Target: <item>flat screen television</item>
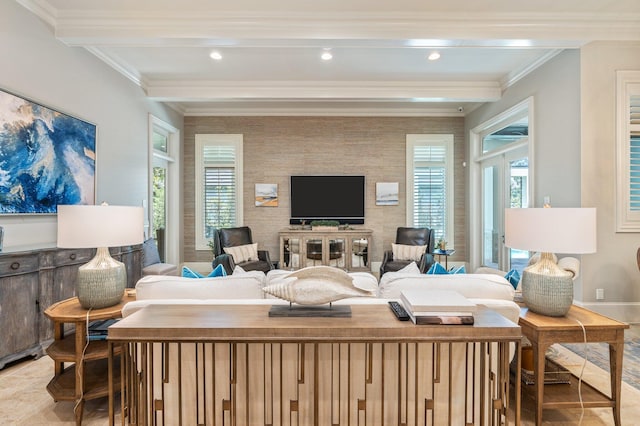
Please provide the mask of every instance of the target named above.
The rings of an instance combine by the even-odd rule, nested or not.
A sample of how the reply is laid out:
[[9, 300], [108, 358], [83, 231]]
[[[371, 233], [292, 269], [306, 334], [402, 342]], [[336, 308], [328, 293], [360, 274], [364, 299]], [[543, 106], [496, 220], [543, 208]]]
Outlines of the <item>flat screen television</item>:
[[290, 224], [299, 224], [304, 221], [308, 223], [314, 220], [335, 220], [343, 224], [364, 224], [365, 210], [365, 176], [290, 176], [290, 199], [291, 211]]

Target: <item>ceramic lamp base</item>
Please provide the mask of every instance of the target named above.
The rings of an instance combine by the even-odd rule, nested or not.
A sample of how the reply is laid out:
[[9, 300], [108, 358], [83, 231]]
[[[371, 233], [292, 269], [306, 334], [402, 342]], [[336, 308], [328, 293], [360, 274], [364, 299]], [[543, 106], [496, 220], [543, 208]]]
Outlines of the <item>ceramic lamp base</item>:
[[86, 309], [97, 309], [112, 306], [120, 302], [124, 293], [127, 279], [125, 267], [123, 263], [116, 260], [111, 257], [107, 248], [98, 248], [95, 257], [89, 262], [79, 268], [77, 279], [77, 296], [82, 307]]
[[523, 300], [531, 311], [544, 315], [558, 317], [566, 315], [573, 302], [573, 275], [559, 267], [552, 259], [552, 255], [548, 253], [542, 253], [540, 261], [524, 269], [521, 283]]

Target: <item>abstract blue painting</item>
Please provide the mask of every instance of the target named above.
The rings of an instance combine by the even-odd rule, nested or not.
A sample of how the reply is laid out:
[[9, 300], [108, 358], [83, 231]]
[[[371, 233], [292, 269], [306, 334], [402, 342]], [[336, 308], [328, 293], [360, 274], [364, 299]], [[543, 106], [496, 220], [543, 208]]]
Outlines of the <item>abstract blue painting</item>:
[[0, 214], [44, 214], [57, 213], [57, 204], [95, 204], [95, 194], [96, 126], [80, 119], [64, 114], [2, 90], [0, 90]]

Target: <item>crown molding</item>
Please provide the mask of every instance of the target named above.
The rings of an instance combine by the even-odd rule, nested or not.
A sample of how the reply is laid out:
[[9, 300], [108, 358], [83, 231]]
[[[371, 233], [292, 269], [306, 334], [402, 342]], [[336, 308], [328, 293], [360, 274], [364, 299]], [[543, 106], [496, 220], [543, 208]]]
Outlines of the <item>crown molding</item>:
[[84, 48], [94, 55], [140, 87], [145, 87], [145, 83], [144, 79], [137, 70], [127, 66], [125, 62], [113, 55], [108, 54], [105, 50], [92, 46], [88, 46]]
[[209, 106], [198, 108], [185, 108], [180, 105], [175, 105], [179, 108], [176, 110], [186, 116], [196, 117], [201, 116], [297, 116], [362, 117], [464, 117], [465, 113], [455, 108], [421, 107], [423, 108], [403, 106], [391, 108], [359, 107], [354, 108], [346, 107], [341, 108], [331, 107], [312, 107], [280, 108], [271, 106], [259, 108], [239, 106], [234, 108]]
[[478, 12], [469, 11], [426, 12], [424, 6], [418, 5], [419, 10], [377, 12], [364, 10], [358, 11], [295, 11], [217, 10], [161, 10], [157, 8], [144, 10], [133, 4], [126, 10], [108, 10], [108, 4], [102, 9], [86, 9], [56, 10], [47, 0], [15, 0], [54, 27], [58, 39], [70, 45], [144, 45], [180, 43], [200, 43], [204, 40], [263, 39], [292, 39], [329, 40], [352, 39], [403, 39], [430, 42], [445, 39], [468, 40], [496, 40], [498, 45], [507, 40], [536, 40], [543, 48], [545, 40], [567, 40], [570, 45], [557, 47], [578, 47], [571, 44], [576, 41], [603, 40], [640, 40], [640, 12], [627, 13], [602, 11], [597, 13], [569, 12]]
[[535, 70], [550, 60], [561, 52], [562, 52], [562, 49], [554, 49], [543, 55], [530, 63], [526, 66], [507, 75], [500, 81], [500, 86], [503, 91], [507, 89], [523, 78], [527, 75]]
[[37, 16], [52, 28], [54, 28], [57, 24], [57, 16], [56, 9], [52, 6], [47, 1], [37, 0], [14, 0], [19, 4]]
[[274, 99], [284, 100], [301, 99], [344, 100], [385, 100], [423, 102], [492, 102], [500, 99], [502, 92], [497, 82], [490, 81], [480, 82], [454, 81], [429, 82], [365, 81], [354, 82], [336, 81], [331, 82], [321, 81], [289, 81], [285, 82], [263, 81], [196, 81], [186, 82], [164, 81], [148, 81], [146, 88], [147, 97], [160, 101], [192, 101], [242, 99], [247, 100]]

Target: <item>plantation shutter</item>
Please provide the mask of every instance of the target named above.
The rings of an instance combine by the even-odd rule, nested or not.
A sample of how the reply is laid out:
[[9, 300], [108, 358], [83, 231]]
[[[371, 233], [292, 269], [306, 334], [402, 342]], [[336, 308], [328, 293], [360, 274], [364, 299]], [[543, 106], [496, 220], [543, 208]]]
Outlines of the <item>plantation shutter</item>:
[[236, 148], [232, 145], [204, 145], [203, 150], [204, 174], [204, 207], [205, 235], [207, 239], [212, 238], [214, 228], [231, 227], [236, 225], [236, 216], [237, 202], [236, 194], [237, 190], [236, 183]]
[[640, 95], [632, 95], [630, 98], [630, 112], [629, 116], [630, 132], [629, 136], [630, 140], [629, 149], [629, 165], [630, 169], [629, 178], [629, 207], [631, 211], [640, 211]]
[[446, 171], [447, 147], [444, 143], [414, 146], [413, 157], [414, 161], [413, 176], [414, 181], [413, 206], [413, 226], [433, 228], [436, 239], [444, 238], [447, 224], [447, 190]]

